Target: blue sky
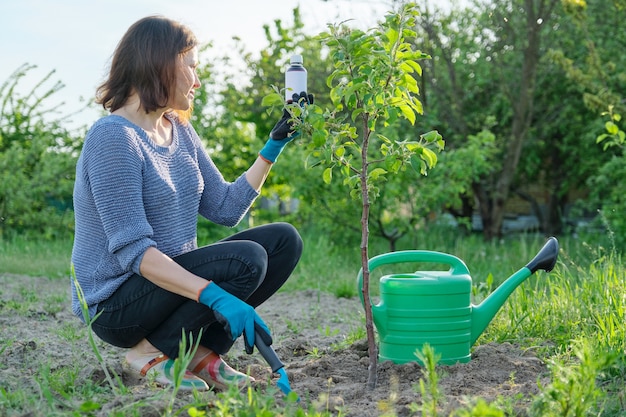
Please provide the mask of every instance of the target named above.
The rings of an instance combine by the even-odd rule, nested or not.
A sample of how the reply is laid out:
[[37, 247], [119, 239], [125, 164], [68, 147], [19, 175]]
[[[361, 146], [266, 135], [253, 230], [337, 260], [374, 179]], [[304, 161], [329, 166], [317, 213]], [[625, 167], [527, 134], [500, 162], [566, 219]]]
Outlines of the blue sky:
[[[38, 66], [21, 85], [20, 91], [26, 93], [50, 71], [55, 70], [52, 80], [62, 82], [65, 86], [49, 103], [65, 101], [64, 112], [70, 113], [82, 107], [80, 99], [92, 100], [96, 86], [104, 79], [109, 60], [118, 41], [133, 22], [147, 15], [160, 14], [180, 21], [190, 27], [202, 43], [213, 42], [216, 51], [227, 51], [233, 44], [231, 39], [235, 34], [244, 41], [249, 51], [253, 52], [266, 46], [262, 27], [278, 18], [290, 24], [293, 8], [299, 4], [307, 32], [318, 33], [324, 30], [327, 24], [351, 19], [364, 28], [373, 26], [391, 7], [389, 0], [331, 0], [327, 2], [320, 0], [177, 0], [0, 0], [0, 83], [4, 83], [21, 64], [28, 63]], [[99, 117], [98, 111], [94, 110], [82, 113], [74, 118], [74, 125], [89, 125]]]

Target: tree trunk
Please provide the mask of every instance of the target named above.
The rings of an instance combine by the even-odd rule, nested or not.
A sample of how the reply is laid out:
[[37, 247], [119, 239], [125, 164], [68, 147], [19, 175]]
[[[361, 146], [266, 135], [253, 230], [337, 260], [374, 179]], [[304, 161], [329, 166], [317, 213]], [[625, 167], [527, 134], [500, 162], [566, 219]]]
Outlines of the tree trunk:
[[564, 212], [568, 199], [567, 195], [562, 195], [556, 190], [559, 188], [553, 188], [548, 203], [546, 210], [545, 223], [542, 228], [547, 235], [558, 235], [564, 232]]
[[361, 288], [363, 296], [366, 321], [366, 329], [368, 344], [369, 355], [368, 378], [367, 385], [370, 390], [376, 389], [377, 379], [377, 367], [378, 351], [375, 339], [372, 308], [369, 292], [369, 277], [370, 279], [368, 244], [369, 238], [369, 213], [370, 205], [368, 185], [368, 149], [370, 132], [368, 125], [368, 117], [364, 115], [364, 138], [361, 152], [362, 164], [360, 176], [360, 182], [362, 189], [362, 210], [361, 225], [362, 237], [360, 246], [363, 275], [363, 288]]
[[491, 240], [500, 234], [500, 225], [495, 230], [494, 228], [492, 215], [493, 211], [491, 206], [493, 201], [490, 197], [489, 192], [487, 187], [480, 183], [477, 182], [472, 185], [473, 191], [478, 201], [478, 209], [482, 224], [483, 236], [485, 240]]
[[515, 193], [521, 198], [528, 202], [531, 206], [531, 214], [533, 214], [537, 217], [540, 227], [541, 231], [545, 230], [544, 226], [545, 224], [545, 217], [538, 202], [536, 198], [531, 195], [530, 194], [520, 190], [516, 190]]
[[[562, 163], [557, 147], [553, 147], [552, 154], [550, 160], [550, 167], [547, 172], [550, 189], [550, 193], [544, 217], [545, 223], [542, 223], [543, 231], [549, 235], [558, 235], [564, 232], [565, 224], [564, 218], [565, 214], [565, 207], [569, 198], [567, 192], [562, 191], [567, 187], [563, 185], [567, 180], [568, 174]], [[557, 140], [561, 140], [561, 138], [554, 138]]]

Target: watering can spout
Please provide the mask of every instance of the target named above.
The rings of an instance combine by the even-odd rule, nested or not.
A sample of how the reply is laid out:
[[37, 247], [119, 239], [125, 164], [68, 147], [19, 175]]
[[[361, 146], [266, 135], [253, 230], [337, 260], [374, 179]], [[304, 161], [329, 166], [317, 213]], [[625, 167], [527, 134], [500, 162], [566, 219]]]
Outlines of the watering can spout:
[[474, 344], [509, 296], [521, 283], [537, 271], [542, 270], [549, 272], [554, 268], [557, 260], [559, 248], [558, 242], [556, 238], [551, 236], [533, 259], [524, 267], [519, 270], [506, 280], [491, 294], [481, 303], [477, 306], [472, 306], [471, 331], [471, 335], [470, 346]]

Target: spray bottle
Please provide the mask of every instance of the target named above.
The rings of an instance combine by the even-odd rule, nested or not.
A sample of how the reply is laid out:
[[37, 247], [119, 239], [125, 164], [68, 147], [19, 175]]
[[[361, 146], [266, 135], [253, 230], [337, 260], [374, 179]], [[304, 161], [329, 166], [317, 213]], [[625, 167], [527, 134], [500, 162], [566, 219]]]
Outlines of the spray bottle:
[[307, 91], [307, 71], [303, 65], [302, 55], [295, 55], [291, 56], [289, 68], [285, 71], [285, 99], [287, 103], [291, 103], [293, 94], [299, 94]]

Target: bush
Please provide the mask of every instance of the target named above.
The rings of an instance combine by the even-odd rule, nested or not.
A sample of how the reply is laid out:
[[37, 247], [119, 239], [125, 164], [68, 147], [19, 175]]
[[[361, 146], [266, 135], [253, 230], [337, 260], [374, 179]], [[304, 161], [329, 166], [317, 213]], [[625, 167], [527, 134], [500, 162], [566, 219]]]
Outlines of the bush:
[[29, 94], [20, 97], [15, 88], [34, 66], [24, 65], [17, 70], [0, 87], [0, 177], [0, 236], [6, 237], [16, 234], [31, 234], [49, 238], [61, 236], [73, 232], [72, 197], [76, 160], [78, 153], [79, 142], [70, 136], [69, 132], [61, 127], [61, 119], [55, 118], [56, 108], [44, 109], [45, 101], [64, 86], [58, 82], [51, 87], [46, 86], [53, 72], [51, 72], [32, 89]]

